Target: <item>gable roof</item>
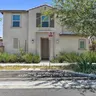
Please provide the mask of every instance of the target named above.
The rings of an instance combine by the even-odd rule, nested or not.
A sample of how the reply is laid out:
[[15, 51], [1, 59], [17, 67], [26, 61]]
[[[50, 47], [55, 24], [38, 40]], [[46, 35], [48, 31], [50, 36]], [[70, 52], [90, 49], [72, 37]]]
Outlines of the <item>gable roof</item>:
[[52, 6], [45, 4], [43, 5], [42, 5], [32, 8], [28, 10], [0, 10], [0, 11], [3, 15], [4, 12], [29, 12], [27, 11], [32, 10], [45, 6], [52, 8], [54, 8]]
[[52, 6], [45, 4], [38, 6], [30, 9], [28, 10], [32, 10], [45, 6], [52, 8], [54, 8]]

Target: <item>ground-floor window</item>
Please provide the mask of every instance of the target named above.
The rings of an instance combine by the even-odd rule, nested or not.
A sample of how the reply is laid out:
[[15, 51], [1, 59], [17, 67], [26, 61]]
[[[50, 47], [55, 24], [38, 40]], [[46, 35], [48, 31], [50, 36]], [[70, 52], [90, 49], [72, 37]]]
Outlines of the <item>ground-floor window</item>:
[[86, 40], [84, 39], [79, 39], [79, 49], [86, 49]]

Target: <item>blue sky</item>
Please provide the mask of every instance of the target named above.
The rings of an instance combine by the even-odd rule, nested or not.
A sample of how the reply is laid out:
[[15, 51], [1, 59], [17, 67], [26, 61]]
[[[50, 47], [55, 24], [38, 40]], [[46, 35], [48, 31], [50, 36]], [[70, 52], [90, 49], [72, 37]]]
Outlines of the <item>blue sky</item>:
[[[23, 10], [22, 9], [26, 10], [40, 5], [45, 4], [51, 4], [51, 1], [53, 0], [0, 0], [0, 10], [17, 10], [15, 9], [19, 10]], [[0, 36], [2, 36], [3, 32], [3, 22], [0, 22]], [[4, 18], [3, 17], [0, 13], [0, 18]]]

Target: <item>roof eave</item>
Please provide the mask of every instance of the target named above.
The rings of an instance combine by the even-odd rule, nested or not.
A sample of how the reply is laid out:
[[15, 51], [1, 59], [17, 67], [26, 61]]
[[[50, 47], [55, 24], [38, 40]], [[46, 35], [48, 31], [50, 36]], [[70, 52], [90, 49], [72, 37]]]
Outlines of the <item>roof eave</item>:
[[7, 12], [19, 12], [17, 13], [21, 12], [19, 13], [24, 12], [29, 12], [26, 10], [0, 10], [0, 13], [4, 14], [2, 13]]
[[74, 34], [59, 34], [59, 36], [78, 36], [80, 35]]

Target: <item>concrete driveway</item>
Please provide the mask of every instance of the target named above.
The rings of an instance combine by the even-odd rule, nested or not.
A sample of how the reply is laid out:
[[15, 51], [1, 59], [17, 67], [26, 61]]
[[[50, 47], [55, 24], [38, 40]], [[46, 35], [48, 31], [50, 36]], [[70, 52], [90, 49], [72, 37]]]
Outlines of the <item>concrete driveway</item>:
[[68, 89], [0, 89], [0, 96], [96, 96], [96, 93], [94, 93], [87, 91], [85, 94], [85, 95], [80, 94], [80, 91], [76, 90]]

